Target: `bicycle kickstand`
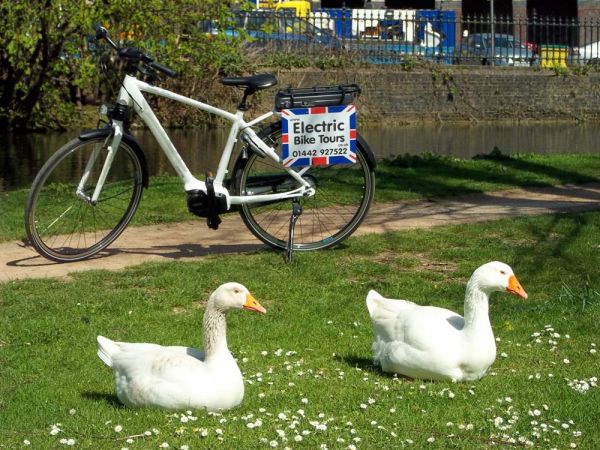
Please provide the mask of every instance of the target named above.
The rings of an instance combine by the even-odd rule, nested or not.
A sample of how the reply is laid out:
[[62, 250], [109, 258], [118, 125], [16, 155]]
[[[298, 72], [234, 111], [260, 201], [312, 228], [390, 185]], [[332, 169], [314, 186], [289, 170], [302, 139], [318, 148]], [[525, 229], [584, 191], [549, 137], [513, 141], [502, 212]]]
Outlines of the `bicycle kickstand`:
[[295, 226], [298, 219], [302, 213], [302, 207], [298, 199], [292, 199], [292, 213], [290, 217], [289, 236], [285, 257], [286, 262], [289, 263], [292, 261], [293, 251], [293, 243]]

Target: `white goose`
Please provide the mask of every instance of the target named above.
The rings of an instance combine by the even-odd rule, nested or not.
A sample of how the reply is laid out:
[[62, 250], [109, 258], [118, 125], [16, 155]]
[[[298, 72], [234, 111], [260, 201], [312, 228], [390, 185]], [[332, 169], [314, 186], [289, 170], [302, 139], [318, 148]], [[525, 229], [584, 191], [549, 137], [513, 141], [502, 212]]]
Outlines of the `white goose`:
[[194, 348], [178, 346], [161, 346], [157, 344], [116, 342], [98, 335], [98, 355], [102, 361], [114, 370], [117, 396], [122, 403], [130, 407], [140, 407], [145, 406], [172, 409], [206, 409], [210, 411], [223, 410], [237, 406], [243, 400], [244, 386], [241, 371], [227, 347], [225, 313], [232, 309], [245, 309], [262, 313], [267, 312], [254, 298], [245, 287], [238, 283], [225, 283], [218, 288], [210, 295], [205, 311], [203, 324], [204, 344], [204, 352]]
[[488, 305], [489, 295], [495, 291], [505, 291], [527, 299], [527, 294], [520, 284], [509, 266], [500, 262], [490, 262], [479, 267], [472, 275], [467, 285], [464, 306], [464, 318], [449, 310], [432, 306], [423, 306], [404, 300], [386, 299], [372, 289], [368, 294], [366, 301], [368, 310], [373, 323], [375, 339], [373, 345], [374, 361], [381, 365], [383, 371], [401, 374], [412, 378], [463, 381], [476, 380], [483, 377], [495, 359], [496, 353], [495, 341], [488, 314]]

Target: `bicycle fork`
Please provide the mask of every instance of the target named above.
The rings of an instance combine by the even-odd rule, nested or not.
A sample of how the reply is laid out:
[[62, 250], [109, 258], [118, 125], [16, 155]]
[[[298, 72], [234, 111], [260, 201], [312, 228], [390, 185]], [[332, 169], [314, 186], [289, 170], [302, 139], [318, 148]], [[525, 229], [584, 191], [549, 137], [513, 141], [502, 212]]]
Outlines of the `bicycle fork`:
[[[107, 147], [107, 155], [103, 165], [102, 169], [95, 186], [94, 191], [91, 197], [85, 194], [85, 186], [90, 176], [92, 170], [101, 152], [102, 148], [95, 148], [86, 164], [84, 172], [76, 190], [77, 197], [92, 205], [96, 205], [101, 192], [120, 144], [123, 135], [122, 124], [115, 121], [113, 125], [112, 143]], [[109, 137], [107, 141], [111, 138]]]

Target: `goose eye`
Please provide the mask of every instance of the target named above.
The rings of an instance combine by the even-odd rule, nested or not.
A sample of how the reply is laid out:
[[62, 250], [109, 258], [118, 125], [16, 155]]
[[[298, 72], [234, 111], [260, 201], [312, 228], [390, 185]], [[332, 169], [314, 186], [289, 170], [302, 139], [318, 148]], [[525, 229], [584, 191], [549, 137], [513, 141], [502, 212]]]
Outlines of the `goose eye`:
[[502, 270], [499, 272], [503, 275], [506, 275], [506, 272], [503, 270]]
[[234, 288], [234, 293], [237, 294], [239, 294], [241, 291], [240, 290], [236, 288], [235, 290]]

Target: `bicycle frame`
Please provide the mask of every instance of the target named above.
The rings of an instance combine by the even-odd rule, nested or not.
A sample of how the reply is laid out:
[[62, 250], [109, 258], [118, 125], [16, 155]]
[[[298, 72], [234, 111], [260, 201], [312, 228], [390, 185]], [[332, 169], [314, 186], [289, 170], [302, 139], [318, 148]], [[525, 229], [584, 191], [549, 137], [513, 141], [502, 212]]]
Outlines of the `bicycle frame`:
[[[214, 107], [210, 105], [149, 84], [130, 75], [126, 75], [119, 93], [117, 102], [122, 105], [133, 108], [150, 130], [183, 183], [185, 191], [201, 190], [206, 193], [206, 183], [193, 176], [143, 95], [144, 92], [164, 97], [221, 117], [232, 123], [228, 138], [222, 153], [213, 183], [215, 192], [225, 196], [228, 210], [233, 205], [274, 201], [314, 195], [315, 190], [302, 176], [309, 167], [297, 171], [281, 166], [287, 173], [299, 183], [299, 187], [288, 192], [242, 196], [232, 196], [223, 184], [231, 159], [234, 147], [239, 135], [243, 136], [245, 142], [258, 152], [280, 164], [281, 160], [273, 148], [260, 139], [251, 127], [274, 115], [273, 111], [264, 114], [249, 122], [243, 119], [244, 112], [239, 110], [233, 113]], [[123, 134], [123, 121], [113, 119], [111, 124], [114, 130], [106, 159], [92, 197], [88, 197], [82, 192], [99, 152], [94, 152], [87, 164], [77, 190], [77, 195], [92, 204], [97, 202], [104, 183], [109, 172], [116, 151], [119, 147]]]

